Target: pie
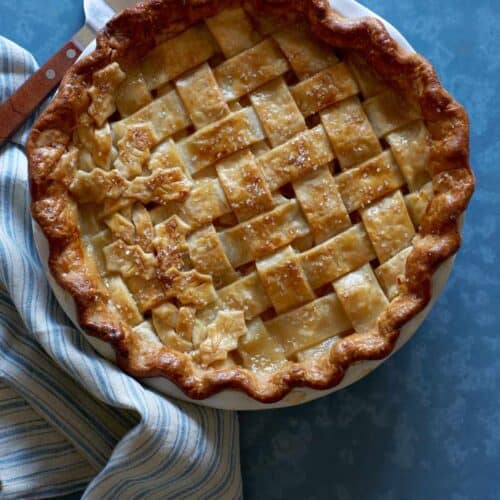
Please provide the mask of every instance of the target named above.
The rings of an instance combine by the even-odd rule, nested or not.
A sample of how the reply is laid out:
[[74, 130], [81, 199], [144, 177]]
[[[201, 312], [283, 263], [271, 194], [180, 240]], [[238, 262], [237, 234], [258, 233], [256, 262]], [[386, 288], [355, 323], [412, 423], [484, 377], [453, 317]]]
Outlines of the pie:
[[459, 220], [472, 194], [475, 181], [468, 162], [468, 120], [464, 109], [443, 89], [431, 65], [418, 55], [407, 53], [392, 40], [380, 22], [370, 18], [344, 19], [323, 0], [227, 2], [212, 0], [154, 0], [120, 13], [98, 36], [97, 49], [68, 72], [55, 98], [35, 124], [28, 144], [33, 214], [50, 243], [50, 268], [60, 284], [74, 297], [83, 329], [115, 346], [118, 365], [135, 377], [166, 376], [193, 398], [204, 398], [225, 388], [240, 389], [263, 403], [279, 400], [296, 385], [324, 389], [338, 384], [353, 362], [384, 357], [391, 352], [402, 326], [429, 303], [433, 271], [460, 246]]

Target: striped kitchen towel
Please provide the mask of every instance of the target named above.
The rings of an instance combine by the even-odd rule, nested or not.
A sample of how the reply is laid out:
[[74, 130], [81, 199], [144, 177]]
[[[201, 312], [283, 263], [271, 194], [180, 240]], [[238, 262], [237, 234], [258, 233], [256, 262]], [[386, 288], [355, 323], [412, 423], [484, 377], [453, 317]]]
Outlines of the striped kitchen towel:
[[[237, 416], [235, 412], [217, 411], [178, 401], [171, 401], [149, 390], [105, 360], [97, 356], [81, 334], [70, 324], [52, 294], [36, 252], [32, 235], [27, 176], [27, 163], [23, 147], [30, 124], [28, 123], [0, 153], [0, 498], [51, 498], [85, 488], [84, 499], [174, 498], [241, 498], [241, 484]], [[6, 99], [36, 67], [33, 58], [23, 49], [0, 36], [0, 101]]]

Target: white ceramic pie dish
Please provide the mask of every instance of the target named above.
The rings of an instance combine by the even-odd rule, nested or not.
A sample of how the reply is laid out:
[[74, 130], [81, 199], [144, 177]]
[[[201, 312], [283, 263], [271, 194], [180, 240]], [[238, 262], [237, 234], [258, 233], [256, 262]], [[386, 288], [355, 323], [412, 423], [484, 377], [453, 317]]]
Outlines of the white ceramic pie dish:
[[[241, 392], [232, 390], [226, 390], [205, 400], [191, 400], [176, 386], [165, 378], [156, 377], [143, 379], [144, 384], [165, 395], [202, 405], [221, 409], [240, 410], [254, 410], [280, 408], [302, 404], [313, 400], [348, 386], [365, 376], [381, 364], [384, 360], [359, 362], [348, 369], [344, 378], [340, 384], [328, 390], [321, 391], [308, 388], [295, 388], [279, 402], [268, 404], [260, 403]], [[452, 257], [442, 264], [433, 277], [432, 284], [432, 299], [427, 307], [404, 326], [393, 353], [403, 346], [416, 331], [423, 321], [442, 291], [451, 271], [454, 258]], [[48, 242], [38, 225], [34, 222], [33, 226], [36, 245], [53, 291], [61, 306], [77, 328], [81, 330], [78, 324], [75, 305], [72, 296], [60, 287], [52, 276], [48, 267]], [[383, 22], [390, 33], [398, 42], [402, 46], [408, 50], [413, 51], [406, 39], [390, 24], [354, 0], [330, 0], [332, 7], [345, 17], [375, 16]], [[98, 353], [113, 363], [115, 359], [114, 351], [110, 345], [94, 337], [88, 335], [81, 331]], [[81, 57], [85, 56], [94, 49], [96, 43], [92, 43], [86, 48]], [[136, 3], [131, 1], [131, 5]]]

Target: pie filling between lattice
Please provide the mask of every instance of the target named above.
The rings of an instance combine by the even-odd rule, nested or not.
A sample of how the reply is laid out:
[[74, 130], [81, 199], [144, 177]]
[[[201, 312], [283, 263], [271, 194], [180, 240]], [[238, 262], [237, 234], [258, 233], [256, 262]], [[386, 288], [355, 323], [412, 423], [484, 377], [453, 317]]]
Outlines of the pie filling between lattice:
[[431, 139], [418, 109], [373, 75], [361, 56], [349, 52], [339, 53], [318, 41], [301, 25], [280, 26], [263, 18], [252, 18], [239, 8], [223, 11], [156, 47], [136, 66], [114, 62], [94, 73], [89, 110], [81, 116], [72, 142], [52, 176], [69, 178], [69, 191], [78, 204], [82, 240], [109, 293], [109, 304], [132, 329], [135, 336], [153, 349], [165, 347], [186, 354], [203, 370], [240, 365], [256, 373], [272, 372], [288, 364], [326, 355], [334, 342], [350, 334], [374, 331], [380, 314], [395, 297], [416, 232], [433, 192], [427, 167]]

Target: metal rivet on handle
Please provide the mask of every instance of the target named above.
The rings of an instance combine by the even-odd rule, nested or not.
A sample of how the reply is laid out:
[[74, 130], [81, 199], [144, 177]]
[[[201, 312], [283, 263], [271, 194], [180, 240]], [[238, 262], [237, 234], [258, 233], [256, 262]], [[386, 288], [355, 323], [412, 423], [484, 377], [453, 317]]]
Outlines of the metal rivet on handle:
[[52, 69], [48, 69], [45, 73], [46, 78], [50, 80], [53, 80], [56, 76], [56, 72]]
[[69, 59], [73, 59], [76, 55], [76, 51], [73, 49], [68, 49], [66, 53], [66, 55]]

